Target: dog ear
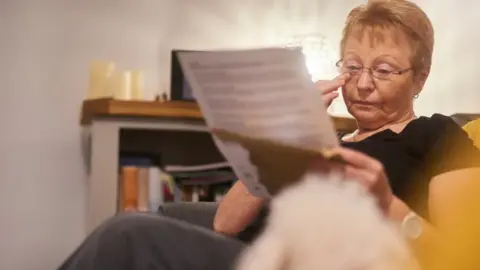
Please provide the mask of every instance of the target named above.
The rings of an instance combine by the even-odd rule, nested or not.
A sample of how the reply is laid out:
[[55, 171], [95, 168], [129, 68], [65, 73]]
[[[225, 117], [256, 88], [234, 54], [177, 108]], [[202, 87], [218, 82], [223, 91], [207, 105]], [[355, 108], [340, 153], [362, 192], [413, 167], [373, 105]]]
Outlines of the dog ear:
[[253, 242], [251, 246], [247, 247], [241, 255], [236, 265], [235, 270], [277, 270], [286, 269], [285, 265], [287, 262], [286, 246], [282, 239], [282, 237], [269, 230], [266, 230]]

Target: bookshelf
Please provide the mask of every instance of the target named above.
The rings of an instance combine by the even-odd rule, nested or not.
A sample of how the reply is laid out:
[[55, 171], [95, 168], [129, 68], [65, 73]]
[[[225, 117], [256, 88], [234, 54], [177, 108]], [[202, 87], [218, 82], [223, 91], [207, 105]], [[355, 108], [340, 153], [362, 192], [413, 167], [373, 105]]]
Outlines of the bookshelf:
[[[86, 155], [88, 174], [88, 202], [86, 228], [88, 233], [104, 221], [116, 213], [117, 205], [119, 153], [123, 151], [151, 152], [160, 156], [161, 162], [167, 164], [198, 165], [224, 161], [222, 156], [214, 145], [198, 106], [191, 102], [170, 101], [166, 102], [154, 101], [122, 101], [110, 99], [84, 100], [82, 107], [80, 122], [85, 131]], [[338, 131], [352, 131], [357, 127], [354, 119], [333, 117], [333, 122]]]

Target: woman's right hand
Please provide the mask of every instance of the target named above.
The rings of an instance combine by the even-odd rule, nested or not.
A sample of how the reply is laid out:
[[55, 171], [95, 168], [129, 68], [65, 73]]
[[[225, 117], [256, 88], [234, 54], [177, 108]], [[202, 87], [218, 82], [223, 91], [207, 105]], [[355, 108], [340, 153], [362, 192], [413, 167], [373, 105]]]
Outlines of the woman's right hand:
[[349, 73], [344, 73], [331, 80], [320, 80], [315, 83], [317, 87], [322, 93], [324, 103], [327, 108], [330, 106], [334, 99], [335, 99], [339, 96], [338, 89], [343, 86], [344, 86], [347, 80], [349, 79], [350, 75]]

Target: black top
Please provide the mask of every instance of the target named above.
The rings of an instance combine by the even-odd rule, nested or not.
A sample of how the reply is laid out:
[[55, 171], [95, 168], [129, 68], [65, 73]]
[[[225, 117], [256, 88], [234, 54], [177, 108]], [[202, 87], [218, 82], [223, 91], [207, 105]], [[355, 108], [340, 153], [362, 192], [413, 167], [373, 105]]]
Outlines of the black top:
[[420, 117], [410, 122], [401, 133], [396, 133], [389, 129], [375, 134], [360, 142], [342, 142], [342, 146], [357, 150], [373, 157], [383, 163], [387, 175], [393, 192], [397, 197], [403, 201], [417, 213], [428, 219], [428, 188], [430, 180], [435, 176], [453, 170], [480, 166], [480, 150], [476, 148], [464, 130], [449, 117], [434, 113], [432, 117]]
[[[342, 146], [357, 150], [375, 158], [383, 163], [387, 175], [393, 192], [397, 197], [406, 203], [414, 211], [428, 220], [428, 187], [431, 179], [435, 176], [450, 171], [472, 167], [480, 167], [480, 150], [476, 148], [464, 130], [449, 117], [434, 113], [433, 117], [420, 117], [412, 121], [398, 134], [389, 129], [375, 134], [359, 142], [342, 142]], [[237, 236], [240, 240], [251, 241], [261, 231], [265, 224], [265, 218], [268, 213], [268, 206], [266, 206], [256, 220]]]

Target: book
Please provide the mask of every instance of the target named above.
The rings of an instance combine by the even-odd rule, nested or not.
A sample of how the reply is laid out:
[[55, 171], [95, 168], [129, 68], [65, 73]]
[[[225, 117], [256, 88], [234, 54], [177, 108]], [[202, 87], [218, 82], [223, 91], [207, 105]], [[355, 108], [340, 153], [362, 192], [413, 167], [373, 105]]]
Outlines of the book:
[[128, 152], [122, 151], [120, 154], [119, 165], [118, 194], [117, 192], [118, 207], [117, 212], [133, 211], [144, 212], [157, 212], [160, 205], [173, 200], [174, 184], [172, 177], [160, 169], [157, 165], [159, 162], [159, 157], [150, 153]]
[[[138, 168], [137, 173], [137, 207], [138, 211], [143, 212], [147, 212], [150, 210], [149, 207], [149, 172], [149, 168]], [[154, 210], [156, 209], [151, 209]]]
[[165, 195], [164, 186], [163, 182], [162, 177], [163, 172], [159, 168], [155, 167], [149, 168], [148, 181], [148, 203], [150, 212], [156, 212], [160, 206], [165, 202]]
[[[120, 163], [119, 178], [117, 200], [118, 198], [118, 207], [117, 212], [157, 212], [160, 206], [166, 203], [173, 202], [194, 202], [205, 201], [210, 202], [215, 201], [217, 196], [223, 196], [226, 192], [236, 180], [236, 176], [232, 172], [230, 168], [222, 166], [207, 166], [207, 171], [192, 171], [190, 170], [178, 172], [176, 176], [168, 174], [158, 167], [154, 166], [147, 167], [148, 163], [142, 158], [127, 160], [121, 159]], [[138, 167], [134, 164], [140, 164]], [[197, 166], [199, 169], [203, 166]]]
[[174, 165], [168, 165], [164, 167], [165, 172], [171, 173], [180, 172], [192, 172], [205, 171], [221, 169], [225, 168], [229, 168], [230, 166], [228, 162], [219, 162], [221, 163], [216, 163], [201, 165], [190, 166]]
[[122, 168], [122, 184], [121, 186], [123, 195], [121, 196], [122, 200], [122, 204], [120, 210], [121, 211], [136, 211], [138, 208], [138, 179], [138, 167], [126, 166]]
[[318, 158], [339, 159], [329, 150], [340, 145], [332, 122], [323, 103], [322, 94], [316, 88], [307, 71], [304, 56], [299, 48], [262, 48], [261, 49], [188, 52], [180, 52], [178, 56], [186, 78], [208, 126], [212, 131], [214, 142], [240, 179], [254, 196], [269, 197], [280, 191], [284, 187], [296, 181], [306, 170], [309, 163]]

